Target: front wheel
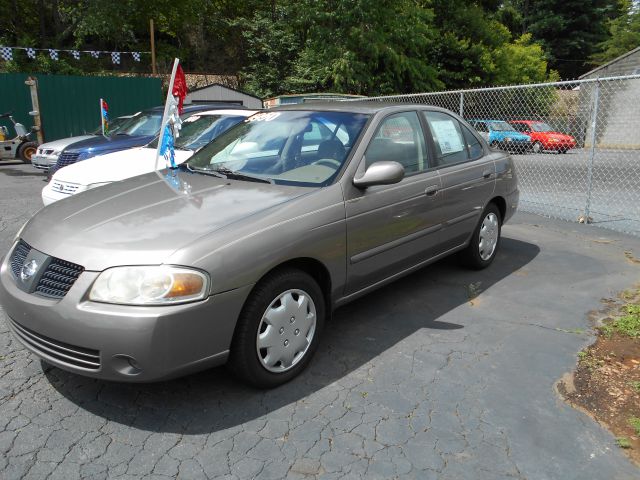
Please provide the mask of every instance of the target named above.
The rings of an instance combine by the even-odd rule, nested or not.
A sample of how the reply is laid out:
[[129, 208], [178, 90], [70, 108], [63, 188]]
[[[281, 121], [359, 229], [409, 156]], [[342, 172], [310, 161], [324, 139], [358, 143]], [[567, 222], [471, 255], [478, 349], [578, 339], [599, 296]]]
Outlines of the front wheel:
[[539, 154], [543, 152], [543, 148], [542, 144], [538, 141], [536, 141], [533, 145], [532, 149], [535, 154]]
[[272, 273], [260, 282], [254, 289], [247, 300], [238, 320], [231, 347], [228, 365], [238, 377], [252, 385], [261, 388], [271, 388], [287, 382], [296, 376], [306, 367], [317, 347], [324, 323], [326, 306], [321, 289], [313, 278], [300, 270], [286, 269]]
[[17, 153], [17, 157], [25, 163], [31, 163], [32, 156], [37, 152], [38, 143], [32, 141], [30, 142], [26, 142], [21, 144], [18, 148]]
[[478, 269], [482, 269], [488, 267], [494, 259], [499, 245], [501, 233], [501, 225], [502, 221], [500, 212], [498, 208], [494, 203], [490, 203], [486, 208], [483, 213], [479, 223], [474, 231], [469, 245], [463, 253], [466, 262], [471, 268]]

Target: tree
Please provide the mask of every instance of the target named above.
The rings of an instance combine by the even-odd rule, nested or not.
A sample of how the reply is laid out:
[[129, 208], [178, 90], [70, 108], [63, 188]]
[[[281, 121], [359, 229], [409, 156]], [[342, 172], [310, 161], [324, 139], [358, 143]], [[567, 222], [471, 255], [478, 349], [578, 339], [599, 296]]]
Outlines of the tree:
[[337, 2], [333, 0], [303, 0], [293, 5], [294, 17], [298, 19], [296, 27], [303, 48], [294, 64], [293, 72], [286, 80], [287, 87], [296, 91], [329, 91], [373, 95], [412, 91], [424, 91], [443, 87], [436, 70], [428, 60], [435, 33], [432, 24], [433, 15], [430, 9], [424, 7], [411, 0], [358, 0], [351, 2]]
[[599, 43], [605, 41], [608, 35], [606, 21], [619, 13], [616, 0], [593, 0], [589, 1], [579, 0], [538, 0], [529, 7], [525, 19], [526, 31], [532, 34], [534, 40], [541, 42], [547, 54], [550, 67], [557, 70], [563, 78], [576, 78], [588, 68], [589, 59], [596, 50]]
[[495, 13], [486, 12], [480, 4], [470, 3], [464, 0], [433, 0], [436, 27], [440, 33], [437, 41], [434, 45], [432, 59], [440, 74], [439, 78], [450, 88], [466, 88], [473, 86], [537, 82], [548, 80], [547, 64], [542, 47], [532, 41], [531, 37], [516, 35], [516, 41], [512, 40], [512, 32], [504, 25], [498, 21], [500, 10]]
[[602, 64], [614, 59], [623, 54], [640, 46], [640, 6], [634, 4], [629, 0], [621, 0], [620, 5], [623, 14], [618, 17], [608, 22], [610, 37], [598, 46], [600, 51], [592, 56], [592, 60], [597, 64]]

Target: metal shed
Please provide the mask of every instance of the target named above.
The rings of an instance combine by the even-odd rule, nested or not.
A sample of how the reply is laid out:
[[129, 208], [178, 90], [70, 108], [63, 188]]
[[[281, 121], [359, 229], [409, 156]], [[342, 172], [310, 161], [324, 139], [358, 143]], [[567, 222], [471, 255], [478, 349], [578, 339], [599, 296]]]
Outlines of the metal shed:
[[188, 93], [185, 99], [185, 104], [189, 104], [218, 103], [223, 102], [232, 105], [242, 105], [251, 109], [262, 109], [262, 99], [246, 93], [217, 83], [210, 85], [192, 90]]

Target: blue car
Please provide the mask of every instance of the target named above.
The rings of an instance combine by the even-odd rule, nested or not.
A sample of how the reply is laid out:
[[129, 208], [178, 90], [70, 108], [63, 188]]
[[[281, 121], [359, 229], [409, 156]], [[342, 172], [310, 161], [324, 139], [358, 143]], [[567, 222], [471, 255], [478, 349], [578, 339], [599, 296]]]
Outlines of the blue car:
[[[129, 119], [118, 129], [117, 133], [105, 138], [101, 135], [74, 143], [63, 150], [59, 157], [57, 163], [49, 171], [50, 177], [59, 169], [77, 162], [97, 156], [146, 145], [154, 139], [159, 133], [164, 107], [160, 106], [140, 112]], [[228, 104], [217, 104], [208, 103], [204, 104], [185, 105], [183, 111], [183, 118], [200, 111], [229, 108]], [[234, 105], [233, 108], [243, 108]]]
[[514, 127], [504, 120], [472, 119], [468, 121], [487, 141], [492, 147], [502, 149], [510, 152], [523, 153], [531, 150], [532, 145], [530, 136], [517, 131]]

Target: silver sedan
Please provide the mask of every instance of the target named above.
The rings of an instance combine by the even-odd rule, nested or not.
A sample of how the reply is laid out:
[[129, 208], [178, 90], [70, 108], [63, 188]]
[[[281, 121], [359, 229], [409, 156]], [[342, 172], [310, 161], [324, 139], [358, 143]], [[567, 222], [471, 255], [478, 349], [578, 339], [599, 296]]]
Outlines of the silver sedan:
[[292, 379], [305, 368], [317, 348], [324, 324], [333, 309], [456, 251], [474, 268], [487, 268], [495, 258], [502, 224], [513, 215], [519, 199], [514, 165], [507, 153], [492, 150], [464, 120], [451, 112], [433, 107], [405, 104], [339, 102], [285, 107], [258, 113], [214, 140], [176, 170], [162, 170], [91, 190], [42, 209], [22, 228], [0, 266], [0, 301], [10, 318], [10, 328], [23, 345], [48, 363], [79, 374], [117, 381], [156, 381], [227, 363], [239, 377], [256, 386], [272, 387]]

